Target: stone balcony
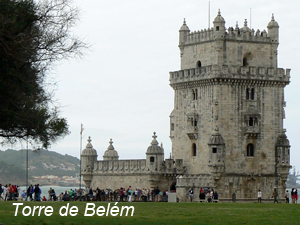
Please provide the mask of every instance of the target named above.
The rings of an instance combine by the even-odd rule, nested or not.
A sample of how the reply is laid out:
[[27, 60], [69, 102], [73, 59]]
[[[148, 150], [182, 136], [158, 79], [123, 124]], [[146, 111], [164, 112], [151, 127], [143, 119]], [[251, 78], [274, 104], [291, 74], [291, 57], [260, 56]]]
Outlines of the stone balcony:
[[170, 72], [170, 79], [169, 77], [170, 84], [173, 88], [177, 84], [181, 84], [189, 82], [202, 82], [209, 79], [210, 80], [221, 79], [226, 82], [235, 83], [241, 82], [248, 80], [254, 81], [256, 83], [270, 82], [272, 83], [283, 83], [288, 84], [290, 81], [290, 69], [277, 68], [269, 67], [253, 67], [231, 66], [225, 65], [221, 66], [215, 65], [211, 65], [203, 67], [187, 69], [178, 71]]

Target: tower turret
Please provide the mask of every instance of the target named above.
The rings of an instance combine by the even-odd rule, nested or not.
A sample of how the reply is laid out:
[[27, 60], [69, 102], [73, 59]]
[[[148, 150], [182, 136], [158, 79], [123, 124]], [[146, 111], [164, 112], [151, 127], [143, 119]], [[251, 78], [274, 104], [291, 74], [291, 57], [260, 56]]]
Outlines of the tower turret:
[[186, 25], [186, 21], [184, 17], [184, 19], [183, 24], [180, 29], [179, 32], [179, 45], [184, 44], [186, 41], [186, 37], [187, 33], [191, 32], [190, 31], [189, 27]]
[[156, 132], [154, 132], [152, 138], [153, 136], [153, 139], [150, 146], [148, 148], [146, 154], [146, 166], [149, 170], [153, 172], [160, 171], [164, 160], [164, 150], [162, 146], [161, 147], [158, 145], [158, 141], [156, 140], [157, 136], [156, 137]]
[[117, 152], [112, 144], [113, 142], [111, 138], [109, 143], [111, 144], [108, 147], [108, 148], [105, 152], [103, 156], [103, 160], [118, 160], [119, 156], [118, 157], [118, 152]]
[[208, 143], [209, 149], [209, 162], [208, 166], [212, 168], [212, 174], [214, 179], [218, 180], [223, 172], [224, 172], [225, 166], [225, 160], [226, 156], [225, 149], [225, 143], [223, 138], [219, 132], [219, 129], [217, 125], [214, 130], [214, 132], [211, 136]]
[[274, 14], [272, 14], [271, 20], [268, 24], [267, 29], [268, 27], [268, 34], [271, 39], [272, 42], [277, 42], [278, 44], [279, 40], [279, 26], [277, 22], [276, 22], [274, 18]]
[[91, 143], [91, 137], [89, 137], [88, 140], [88, 142], [85, 149], [82, 152], [81, 158], [82, 162], [82, 171], [83, 179], [87, 186], [91, 186], [90, 185], [92, 179], [94, 167], [94, 165], [97, 160], [97, 152], [93, 147]]
[[180, 29], [179, 32], [179, 42], [180, 54], [180, 58], [183, 54], [184, 48], [184, 44], [185, 44], [187, 40], [187, 36], [190, 32], [189, 28], [186, 24], [186, 22], [185, 17], [183, 23], [183, 24]]
[[218, 15], [216, 17], [213, 22], [214, 26], [214, 37], [217, 38], [224, 38], [225, 36], [225, 21], [223, 17], [221, 15], [220, 8], [218, 11]]

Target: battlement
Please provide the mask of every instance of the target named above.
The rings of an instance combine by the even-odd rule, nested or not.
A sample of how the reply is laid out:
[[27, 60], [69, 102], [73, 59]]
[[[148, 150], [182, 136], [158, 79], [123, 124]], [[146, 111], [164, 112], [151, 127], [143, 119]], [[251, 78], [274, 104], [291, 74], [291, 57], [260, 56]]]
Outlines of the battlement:
[[[262, 32], [258, 29], [255, 33], [255, 29], [250, 30], [250, 28], [246, 29], [241, 29], [237, 28], [229, 27], [227, 31], [221, 37], [222, 39], [230, 41], [237, 41], [254, 42], [267, 43], [271, 43], [275, 40], [273, 40], [269, 37], [267, 32], [264, 29]], [[204, 42], [213, 41], [216, 39], [216, 37], [214, 34], [214, 28], [210, 28], [212, 29], [206, 29], [199, 31], [190, 32], [186, 33], [186, 37], [184, 42], [181, 42], [182, 45], [196, 44]], [[220, 38], [219, 35], [217, 38]]]
[[146, 172], [146, 161], [145, 159], [141, 159], [139, 160], [108, 160], [98, 161], [95, 163], [94, 170], [94, 174], [109, 173], [128, 173], [133, 172], [142, 173]]
[[216, 78], [231, 79], [237, 79], [269, 81], [274, 81], [278, 82], [289, 83], [290, 79], [290, 69], [277, 68], [257, 67], [230, 66], [226, 65], [221, 66], [215, 65], [211, 65], [203, 67], [187, 69], [178, 71], [170, 72], [170, 76], [169, 80], [171, 86], [176, 84], [188, 82], [205, 80], [210, 79]]

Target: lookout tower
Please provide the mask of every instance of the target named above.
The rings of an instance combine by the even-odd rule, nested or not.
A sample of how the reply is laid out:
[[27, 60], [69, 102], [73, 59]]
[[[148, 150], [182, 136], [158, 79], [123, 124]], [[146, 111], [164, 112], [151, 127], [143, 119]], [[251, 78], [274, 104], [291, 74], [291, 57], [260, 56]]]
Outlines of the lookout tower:
[[191, 32], [185, 19], [179, 31], [179, 45], [181, 61], [181, 69], [170, 73], [170, 85], [174, 91], [174, 108], [170, 116], [170, 136], [172, 143], [172, 154], [175, 159], [183, 159], [186, 167], [186, 175], [177, 178], [177, 192], [183, 199], [191, 185], [195, 188], [206, 187], [217, 189], [221, 198], [231, 198], [232, 194], [236, 193], [237, 198], [246, 200], [256, 198], [256, 194], [259, 189], [268, 197], [274, 187], [278, 187], [280, 198], [284, 196], [285, 185], [290, 167], [290, 145], [283, 126], [284, 110], [286, 103], [284, 99], [284, 87], [290, 83], [290, 69], [277, 68], [277, 50], [279, 42], [279, 26], [273, 15], [267, 26], [268, 32], [249, 28], [245, 19], [243, 27], [225, 27], [226, 22], [219, 11], [213, 22], [213, 28]]

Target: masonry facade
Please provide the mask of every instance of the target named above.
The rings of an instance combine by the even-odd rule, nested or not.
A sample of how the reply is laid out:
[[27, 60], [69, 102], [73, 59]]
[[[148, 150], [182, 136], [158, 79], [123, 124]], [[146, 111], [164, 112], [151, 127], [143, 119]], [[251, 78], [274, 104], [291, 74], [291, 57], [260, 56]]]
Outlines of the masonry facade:
[[[271, 196], [274, 186], [278, 189], [280, 198], [284, 197], [285, 185], [290, 167], [290, 145], [283, 127], [284, 111], [286, 104], [284, 97], [284, 87], [290, 83], [290, 69], [277, 68], [277, 50], [279, 42], [279, 27], [273, 16], [267, 27], [267, 31], [255, 30], [248, 28], [246, 19], [242, 29], [237, 26], [226, 29], [224, 19], [219, 11], [211, 29], [191, 32], [185, 21], [179, 31], [179, 45], [181, 61], [181, 70], [170, 72], [170, 85], [174, 90], [174, 108], [170, 115], [170, 136], [172, 143], [172, 158], [164, 160], [164, 148], [158, 146], [155, 133], [146, 154], [146, 160], [129, 161], [103, 157], [103, 161], [97, 161], [97, 157], [84, 163], [84, 158], [88, 159], [83, 150], [82, 161], [84, 165], [82, 173], [87, 184], [96, 185], [105, 182], [115, 182], [120, 178], [125, 180], [124, 175], [130, 177], [129, 181], [131, 185], [140, 182], [141, 186], [149, 187], [160, 185], [164, 189], [176, 188], [177, 195], [183, 201], [188, 198], [188, 190], [193, 187], [196, 193], [202, 187], [213, 188], [218, 191], [221, 199], [230, 199], [235, 192], [237, 199], [244, 200], [255, 199], [259, 188], [267, 196]], [[125, 168], [122, 173], [116, 173], [116, 168]], [[87, 172], [87, 164], [91, 170]], [[104, 173], [104, 167], [109, 171]]]

